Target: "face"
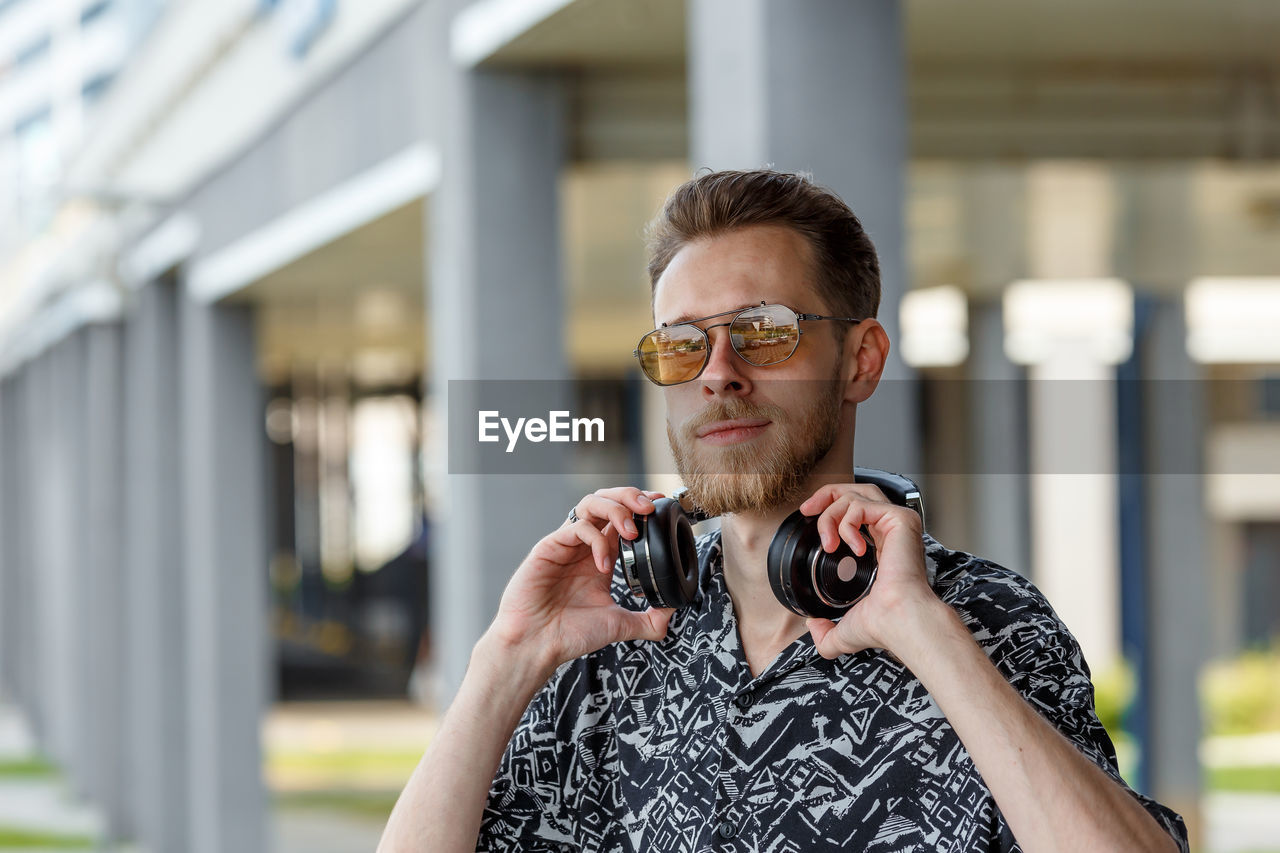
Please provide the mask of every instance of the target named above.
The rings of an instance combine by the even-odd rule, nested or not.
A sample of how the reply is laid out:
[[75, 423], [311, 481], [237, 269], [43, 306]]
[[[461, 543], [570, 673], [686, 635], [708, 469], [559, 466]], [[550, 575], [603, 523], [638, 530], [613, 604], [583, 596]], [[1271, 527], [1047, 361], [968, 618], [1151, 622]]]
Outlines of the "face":
[[[711, 355], [698, 379], [666, 388], [668, 434], [679, 473], [695, 503], [711, 514], [764, 511], [805, 498], [806, 482], [840, 438], [845, 425], [851, 454], [852, 420], [841, 417], [849, 386], [841, 341], [845, 325], [829, 321], [801, 321], [802, 334], [795, 354], [780, 364], [759, 367], [749, 364], [730, 348], [727, 327], [710, 328]], [[753, 226], [687, 245], [674, 258], [658, 282], [653, 299], [656, 323], [673, 323], [748, 307], [766, 299], [804, 313], [832, 314], [816, 293], [807, 240], [791, 229], [778, 226]], [[733, 319], [726, 316], [698, 323], [704, 328]]]

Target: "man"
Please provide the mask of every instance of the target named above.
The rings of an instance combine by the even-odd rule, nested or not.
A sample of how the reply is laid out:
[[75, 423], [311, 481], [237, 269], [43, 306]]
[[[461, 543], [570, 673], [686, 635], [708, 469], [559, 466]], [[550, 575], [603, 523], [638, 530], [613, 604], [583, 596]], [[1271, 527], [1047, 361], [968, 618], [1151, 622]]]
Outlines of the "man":
[[[565, 524], [538, 542], [510, 580], [494, 622], [475, 648], [460, 692], [391, 815], [382, 850], [798, 851], [803, 850], [1187, 850], [1182, 818], [1125, 787], [1115, 768], [1114, 751], [1094, 712], [1088, 672], [1076, 643], [1034, 586], [1005, 568], [943, 547], [923, 532], [920, 518], [870, 486], [851, 484], [856, 409], [876, 389], [890, 346], [878, 321], [879, 269], [872, 244], [844, 202], [800, 176], [760, 171], [704, 174], [675, 191], [649, 232], [655, 330], [638, 348], [647, 375], [665, 388], [669, 436], [680, 473], [698, 506], [722, 517], [721, 530], [699, 538], [699, 598], [680, 611], [641, 608], [614, 575], [618, 535], [635, 538], [632, 513], [651, 513], [656, 493], [626, 487], [601, 490], [580, 500]], [[864, 524], [878, 552], [879, 573], [869, 595], [838, 621], [800, 618], [777, 602], [766, 577], [766, 550], [781, 520], [796, 509], [818, 517], [824, 549], [834, 551], [841, 539], [862, 555]], [[748, 343], [750, 329], [791, 327], [783, 352], [762, 358]]]

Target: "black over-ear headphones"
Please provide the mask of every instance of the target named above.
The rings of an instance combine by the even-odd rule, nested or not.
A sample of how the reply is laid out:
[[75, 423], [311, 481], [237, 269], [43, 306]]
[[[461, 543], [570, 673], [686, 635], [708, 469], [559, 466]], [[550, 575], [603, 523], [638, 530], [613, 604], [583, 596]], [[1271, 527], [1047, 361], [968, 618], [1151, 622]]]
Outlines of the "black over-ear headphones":
[[[866, 553], [859, 558], [844, 541], [834, 553], [824, 552], [816, 525], [817, 516], [804, 516], [797, 510], [784, 520], [772, 539], [767, 556], [770, 585], [779, 602], [796, 614], [807, 617], [838, 618], [868, 593], [876, 575], [875, 547], [865, 525], [861, 528], [867, 543]], [[698, 563], [692, 524], [710, 518], [693, 507], [682, 504], [683, 491], [673, 497], [656, 500], [654, 513], [633, 515], [639, 535], [633, 540], [620, 539], [620, 553], [625, 578], [633, 595], [656, 607], [685, 607], [696, 599], [698, 583]], [[855, 482], [877, 485], [892, 502], [914, 509], [924, 521], [923, 497], [917, 485], [907, 477], [875, 469], [857, 467], [854, 471]]]

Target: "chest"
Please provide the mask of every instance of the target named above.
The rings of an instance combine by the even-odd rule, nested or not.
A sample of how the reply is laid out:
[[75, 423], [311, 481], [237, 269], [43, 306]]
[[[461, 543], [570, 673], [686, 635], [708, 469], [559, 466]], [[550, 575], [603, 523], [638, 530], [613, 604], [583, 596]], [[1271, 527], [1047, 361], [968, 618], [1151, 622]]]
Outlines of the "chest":
[[944, 824], [947, 838], [968, 838], [973, 844], [963, 849], [984, 849], [978, 839], [990, 826], [992, 815], [989, 794], [950, 726], [918, 682], [893, 661], [870, 656], [856, 666], [841, 666], [848, 661], [811, 661], [775, 678], [719, 679], [714, 662], [695, 663], [636, 681], [637, 690], [614, 703], [617, 752], [613, 755], [622, 825], [630, 827], [641, 850], [661, 832], [694, 839], [721, 826], [739, 839], [806, 838], [815, 844], [851, 844], [866, 850], [883, 827], [897, 827], [898, 849], [910, 849], [909, 841], [934, 850]]

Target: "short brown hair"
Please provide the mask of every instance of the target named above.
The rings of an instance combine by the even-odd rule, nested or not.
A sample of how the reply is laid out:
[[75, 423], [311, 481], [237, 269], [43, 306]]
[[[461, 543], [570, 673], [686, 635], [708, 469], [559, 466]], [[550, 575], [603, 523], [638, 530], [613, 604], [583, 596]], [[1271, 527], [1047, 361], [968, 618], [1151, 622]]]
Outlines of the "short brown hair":
[[647, 228], [648, 270], [652, 293], [674, 256], [688, 243], [747, 226], [771, 224], [792, 227], [811, 245], [819, 294], [828, 304], [828, 311], [860, 319], [877, 316], [881, 290], [878, 258], [873, 244], [851, 209], [834, 193], [814, 183], [807, 175], [765, 170], [702, 173], [679, 187], [667, 199], [660, 213]]

